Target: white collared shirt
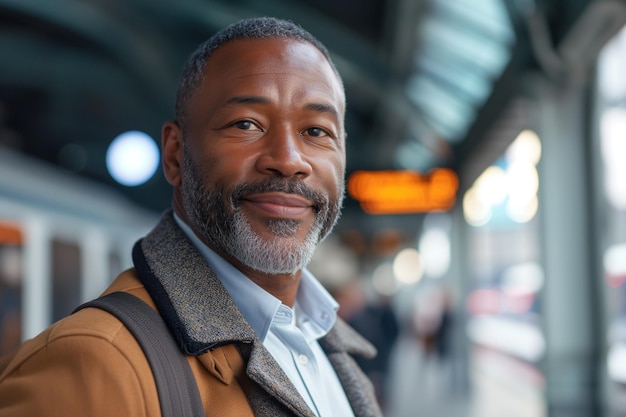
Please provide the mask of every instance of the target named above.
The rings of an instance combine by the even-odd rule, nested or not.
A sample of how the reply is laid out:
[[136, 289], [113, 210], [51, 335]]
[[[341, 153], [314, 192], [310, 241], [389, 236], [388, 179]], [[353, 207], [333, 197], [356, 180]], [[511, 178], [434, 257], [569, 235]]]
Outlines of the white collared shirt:
[[318, 417], [354, 417], [353, 412], [337, 376], [325, 353], [317, 341], [329, 332], [336, 319], [337, 303], [307, 269], [303, 270], [295, 305], [293, 309], [285, 305], [278, 299], [249, 279], [232, 265], [204, 244], [178, 216], [174, 215], [176, 222], [206, 260], [221, 281], [248, 322], [258, 335], [263, 344], [277, 361], [309, 406]]

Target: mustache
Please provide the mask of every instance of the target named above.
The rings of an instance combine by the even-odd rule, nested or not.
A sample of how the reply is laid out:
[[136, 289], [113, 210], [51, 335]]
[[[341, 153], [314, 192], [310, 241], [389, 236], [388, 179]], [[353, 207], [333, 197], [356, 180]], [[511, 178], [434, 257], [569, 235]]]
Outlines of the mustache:
[[231, 195], [233, 206], [238, 207], [246, 195], [267, 192], [279, 192], [298, 195], [303, 197], [313, 202], [313, 208], [316, 213], [329, 206], [329, 198], [321, 192], [311, 188], [305, 184], [302, 180], [295, 178], [270, 177], [253, 183], [246, 183], [237, 185], [233, 190]]

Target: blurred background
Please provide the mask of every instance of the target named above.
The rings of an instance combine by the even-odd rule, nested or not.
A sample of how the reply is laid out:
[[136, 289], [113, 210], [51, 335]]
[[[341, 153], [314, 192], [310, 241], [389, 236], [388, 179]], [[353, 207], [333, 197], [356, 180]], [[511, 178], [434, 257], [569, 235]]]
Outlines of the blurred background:
[[97, 296], [120, 271], [131, 266], [130, 251], [134, 241], [147, 232], [170, 203], [171, 193], [159, 167], [161, 122], [172, 118], [174, 96], [181, 67], [188, 54], [217, 30], [243, 17], [270, 15], [295, 20], [326, 44], [344, 80], [347, 96], [347, 202], [336, 232], [323, 243], [309, 267], [341, 303], [340, 314], [380, 348], [379, 359], [361, 364], [375, 384], [388, 417], [432, 415], [443, 417], [626, 417], [626, 7], [625, 0], [181, 0], [0, 0], [0, 355], [67, 314], [80, 302]]

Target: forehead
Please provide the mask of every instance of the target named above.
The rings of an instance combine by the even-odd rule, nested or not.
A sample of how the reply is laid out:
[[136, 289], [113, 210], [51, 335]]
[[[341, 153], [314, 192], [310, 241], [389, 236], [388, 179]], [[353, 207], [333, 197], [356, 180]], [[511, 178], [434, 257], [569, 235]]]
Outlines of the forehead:
[[315, 46], [307, 42], [288, 38], [273, 37], [260, 39], [241, 39], [230, 41], [216, 49], [209, 58], [204, 69], [204, 84], [212, 85], [212, 89], [220, 86], [222, 82], [237, 80], [243, 82], [262, 82], [271, 78], [281, 80], [281, 76], [286, 81], [295, 78], [300, 79], [311, 88], [326, 92], [331, 100], [336, 99], [342, 111], [345, 104], [345, 98], [341, 82], [326, 58]]

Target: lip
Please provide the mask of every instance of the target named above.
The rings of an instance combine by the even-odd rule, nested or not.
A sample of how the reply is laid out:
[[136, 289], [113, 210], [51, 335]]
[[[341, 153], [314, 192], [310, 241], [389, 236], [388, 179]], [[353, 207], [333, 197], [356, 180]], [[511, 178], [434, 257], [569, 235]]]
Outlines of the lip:
[[298, 218], [310, 212], [313, 206], [313, 202], [299, 195], [277, 192], [269, 192], [265, 193], [253, 194], [247, 196], [242, 200], [244, 204], [265, 215], [270, 217], [283, 218]]

